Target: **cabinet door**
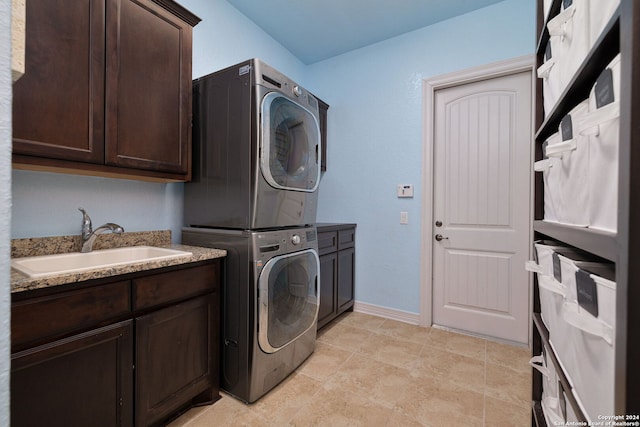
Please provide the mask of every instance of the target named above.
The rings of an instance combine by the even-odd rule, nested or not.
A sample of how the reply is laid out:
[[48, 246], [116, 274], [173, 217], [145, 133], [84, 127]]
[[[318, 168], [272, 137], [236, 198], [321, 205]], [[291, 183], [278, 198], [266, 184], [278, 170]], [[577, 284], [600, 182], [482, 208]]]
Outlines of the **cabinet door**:
[[338, 268], [338, 260], [336, 252], [320, 256], [320, 300], [318, 314], [318, 328], [320, 328], [332, 319], [337, 310], [335, 289], [337, 280]]
[[82, 334], [12, 355], [11, 368], [11, 426], [23, 426], [131, 426], [133, 422], [133, 367], [132, 320]]
[[219, 320], [216, 318], [218, 310], [214, 295], [198, 298], [136, 318], [136, 425], [145, 426], [160, 421], [171, 413], [188, 403], [195, 397], [209, 389], [217, 388], [218, 374], [213, 368], [220, 365], [215, 359], [217, 354]]
[[328, 113], [329, 105], [322, 100], [318, 99], [319, 109], [319, 117], [321, 137], [321, 171], [326, 171], [327, 167], [326, 163], [327, 149], [327, 134], [328, 130], [327, 126], [328, 120]]
[[13, 153], [94, 163], [104, 163], [104, 45], [104, 0], [29, 0], [26, 4], [26, 28], [25, 75], [13, 85]]
[[341, 250], [338, 253], [338, 268], [337, 291], [337, 302], [338, 312], [340, 313], [346, 310], [352, 306], [354, 302], [354, 278], [355, 256], [355, 248], [351, 248], [347, 249]]
[[107, 34], [106, 151], [106, 164], [139, 169], [187, 174], [190, 170], [191, 108], [191, 54], [192, 32], [191, 26], [150, 0], [112, 0], [107, 3]]

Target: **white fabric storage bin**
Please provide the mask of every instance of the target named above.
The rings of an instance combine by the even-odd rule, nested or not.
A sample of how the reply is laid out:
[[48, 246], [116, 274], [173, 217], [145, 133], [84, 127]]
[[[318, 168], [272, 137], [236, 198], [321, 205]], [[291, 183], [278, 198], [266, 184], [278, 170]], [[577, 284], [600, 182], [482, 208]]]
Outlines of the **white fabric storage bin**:
[[534, 242], [535, 260], [533, 261], [528, 261], [525, 265], [525, 269], [528, 271], [533, 272], [538, 274], [538, 278], [542, 275], [549, 277], [554, 277], [553, 255], [555, 251], [563, 251], [569, 249], [552, 240], [540, 240]]
[[553, 0], [544, 0], [543, 3], [543, 15], [545, 20], [548, 18], [551, 6], [553, 2]]
[[583, 62], [590, 48], [589, 31], [589, 0], [563, 0], [561, 10], [559, 14], [548, 21], [547, 26], [552, 42], [552, 46], [555, 47], [553, 55], [555, 59], [555, 65], [559, 68], [558, 73], [563, 90], [571, 80], [579, 67]]
[[571, 248], [566, 247], [555, 241], [551, 240], [539, 240], [534, 242], [535, 256], [535, 261], [528, 261], [525, 266], [527, 271], [538, 273], [538, 276], [543, 275], [551, 278], [555, 277], [558, 282], [561, 282], [561, 264], [558, 255], [563, 255], [577, 261], [583, 261], [588, 259], [589, 255], [583, 252], [579, 252]]
[[574, 303], [565, 303], [563, 314], [566, 322], [572, 325], [569, 341], [572, 345], [571, 355], [565, 355], [566, 360], [564, 364], [567, 376], [570, 380], [577, 400], [589, 420], [596, 420], [599, 414], [614, 414], [614, 379], [615, 355], [614, 342], [607, 342], [607, 337], [610, 333], [605, 331], [606, 326], [596, 318], [592, 316], [585, 310], [580, 310], [578, 305]]
[[620, 109], [620, 55], [618, 55], [600, 75], [591, 91], [589, 99], [589, 112], [580, 125], [582, 134], [589, 138], [589, 227], [613, 232], [617, 232], [618, 180]]
[[548, 398], [542, 400], [541, 403], [547, 427], [548, 426], [561, 426], [565, 425], [565, 420], [562, 414], [561, 405], [561, 401], [557, 398]]
[[541, 354], [530, 359], [529, 363], [532, 367], [540, 372], [542, 376], [542, 401], [550, 402], [550, 399], [556, 399], [559, 397], [558, 376], [547, 350], [545, 348]]
[[543, 99], [544, 115], [547, 116], [555, 105], [565, 86], [559, 74], [560, 68], [556, 64], [556, 57], [553, 55], [560, 42], [558, 38], [552, 38], [547, 43], [544, 58], [544, 62], [537, 70], [537, 77], [542, 79]]
[[[560, 173], [552, 173], [551, 178], [559, 180], [560, 201], [556, 207], [557, 222], [565, 224], [584, 227], [589, 225], [589, 212], [586, 208], [589, 204], [589, 137], [583, 134], [581, 126], [588, 111], [588, 100], [584, 100], [575, 107], [562, 119], [559, 130], [560, 142], [551, 141], [545, 148], [545, 155], [550, 158], [559, 158], [560, 162], [556, 165], [554, 164], [551, 169], [557, 168]], [[555, 182], [550, 182], [550, 187], [554, 186]]]
[[564, 394], [558, 380], [558, 375], [553, 364], [548, 350], [543, 347], [542, 354], [533, 357], [528, 363], [542, 374], [542, 396], [540, 400], [542, 405], [542, 409], [548, 426], [563, 425], [568, 419], [563, 412], [566, 412], [565, 405]]
[[593, 46], [599, 37], [606, 25], [611, 19], [620, 3], [620, 0], [590, 0], [589, 13], [590, 16], [589, 21], [589, 34], [590, 46]]
[[[545, 322], [549, 331], [549, 337], [550, 343], [564, 371], [568, 372], [566, 364], [576, 360], [573, 341], [569, 340], [574, 330], [565, 318], [566, 304], [577, 304], [576, 272], [582, 267], [587, 267], [593, 270], [601, 271], [604, 264], [589, 262], [591, 256], [585, 253], [568, 250], [555, 247], [551, 256], [553, 276], [543, 283], [539, 282], [541, 317], [543, 309], [543, 301], [546, 315]], [[567, 375], [569, 382], [573, 384], [571, 375]], [[559, 296], [562, 292], [563, 299], [561, 303]]]
[[562, 321], [561, 312], [568, 291], [565, 285], [560, 281], [562, 272], [561, 269], [560, 254], [579, 260], [585, 259], [588, 255], [576, 252], [571, 249], [559, 245], [553, 241], [538, 241], [534, 243], [536, 254], [536, 261], [530, 261], [526, 263], [525, 267], [527, 271], [537, 272], [538, 282], [540, 307], [540, 311], [543, 322], [549, 331], [550, 337], [556, 338], [561, 338], [566, 336], [568, 332], [567, 324]]
[[[573, 408], [569, 403], [566, 398], [566, 395], [563, 394], [563, 396], [567, 402], [566, 405], [566, 423], [570, 423], [571, 422], [575, 423], [579, 422], [579, 420]], [[575, 425], [579, 425], [577, 424], [572, 424]]]
[[568, 327], [567, 337], [562, 341], [554, 339], [554, 349], [574, 390], [574, 394], [589, 420], [597, 420], [598, 415], [614, 415], [614, 409], [614, 376], [616, 296], [616, 283], [604, 277], [612, 278], [613, 270], [605, 264], [573, 261], [561, 255], [562, 280], [567, 289], [567, 297], [563, 305], [561, 313], [562, 320]]
[[[589, 301], [579, 297], [577, 278], [577, 274], [588, 275], [592, 273], [611, 278], [613, 277], [613, 268], [601, 262], [593, 262], [587, 258], [589, 255], [566, 253], [556, 252], [555, 259], [555, 263], [560, 265], [560, 276], [556, 275], [556, 279], [560, 281], [567, 289], [566, 300], [571, 303], [581, 303], [585, 304]], [[612, 324], [615, 319], [615, 312], [613, 318], [609, 312], [599, 313], [605, 316], [604, 320]], [[615, 283], [613, 295], [606, 291], [604, 298], [614, 297], [613, 302], [606, 300], [607, 304], [610, 302], [615, 309]], [[587, 297], [588, 295], [583, 293], [581, 297]], [[593, 307], [594, 312], [599, 309]]]
[[539, 299], [542, 319], [549, 332], [550, 340], [554, 340], [561, 339], [569, 334], [569, 329], [567, 325], [563, 320], [562, 315], [562, 311], [567, 292], [566, 287], [557, 281], [552, 277], [538, 275]]
[[[598, 262], [586, 261], [582, 254], [556, 252], [555, 256], [560, 263], [561, 277], [557, 277], [567, 290], [565, 300], [568, 304], [578, 305], [579, 311], [587, 311], [610, 327], [612, 331], [615, 326], [616, 286], [613, 280], [615, 274], [612, 266]], [[613, 340], [612, 335], [606, 339]]]
[[[575, 423], [580, 421], [577, 416], [573, 408], [566, 395], [566, 391], [560, 386], [559, 395], [559, 400], [564, 402], [564, 412], [565, 424], [570, 425], [569, 423], [573, 422]], [[582, 410], [581, 403], [578, 400], [578, 404]], [[581, 425], [579, 424], [571, 424], [574, 425]], [[547, 426], [550, 427], [552, 426]]]
[[561, 308], [566, 291], [563, 285], [553, 279], [553, 262], [552, 257], [555, 249], [564, 249], [553, 241], [537, 241], [534, 245], [534, 260], [526, 261], [525, 268], [527, 271], [536, 273], [538, 281], [539, 296], [541, 311], [541, 317], [544, 324], [549, 329], [558, 323]]
[[[559, 215], [563, 209], [561, 205], [563, 202], [560, 184], [561, 180], [561, 160], [557, 157], [548, 157], [534, 163], [534, 171], [539, 172], [543, 174], [543, 186], [544, 198], [543, 202], [544, 214], [544, 221], [559, 222]], [[543, 151], [551, 144], [557, 144], [561, 142], [559, 133], [555, 133], [544, 142]]]

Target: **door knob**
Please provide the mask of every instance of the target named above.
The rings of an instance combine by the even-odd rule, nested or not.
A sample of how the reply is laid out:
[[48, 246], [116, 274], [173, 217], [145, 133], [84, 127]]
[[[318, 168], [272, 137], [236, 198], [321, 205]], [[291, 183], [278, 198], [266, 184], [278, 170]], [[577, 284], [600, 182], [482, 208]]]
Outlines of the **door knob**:
[[448, 237], [444, 237], [440, 234], [439, 234], [435, 235], [436, 242], [437, 241], [448, 240]]
[[442, 221], [438, 220], [435, 223], [436, 227], [441, 227], [443, 225]]

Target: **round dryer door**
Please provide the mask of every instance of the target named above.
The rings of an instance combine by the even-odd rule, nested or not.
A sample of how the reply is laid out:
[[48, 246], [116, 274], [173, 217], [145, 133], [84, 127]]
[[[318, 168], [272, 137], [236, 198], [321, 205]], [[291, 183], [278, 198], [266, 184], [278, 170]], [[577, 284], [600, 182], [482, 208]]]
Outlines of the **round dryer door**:
[[319, 183], [320, 171], [319, 167], [320, 161], [320, 130], [318, 121], [315, 115], [306, 108], [275, 92], [271, 92], [264, 97], [261, 108], [262, 115], [261, 124], [261, 157], [260, 161], [262, 173], [266, 181], [272, 186], [279, 189], [312, 192], [316, 190]]
[[312, 249], [306, 250], [272, 258], [266, 263], [259, 276], [259, 314], [258, 337], [259, 344], [263, 351], [270, 353], [274, 352], [290, 343], [310, 329], [316, 327], [318, 307], [319, 260], [316, 250]]

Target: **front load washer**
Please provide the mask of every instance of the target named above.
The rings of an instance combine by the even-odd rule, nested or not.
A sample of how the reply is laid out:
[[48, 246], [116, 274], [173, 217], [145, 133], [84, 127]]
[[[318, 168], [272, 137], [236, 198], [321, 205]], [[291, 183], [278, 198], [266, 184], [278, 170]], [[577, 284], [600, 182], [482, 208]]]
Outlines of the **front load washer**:
[[257, 229], [311, 225], [316, 222], [317, 192], [320, 176], [320, 134], [318, 101], [310, 92], [258, 59], [253, 59], [193, 80], [193, 180], [185, 185], [185, 221], [186, 225], [220, 228]]
[[220, 385], [223, 390], [248, 403], [254, 402], [274, 387], [298, 367], [313, 351], [315, 347], [319, 290], [319, 263], [316, 227], [310, 227], [260, 231], [198, 228], [187, 227], [182, 230], [182, 240], [184, 244], [227, 249], [227, 255], [225, 263], [222, 298], [221, 368]]

